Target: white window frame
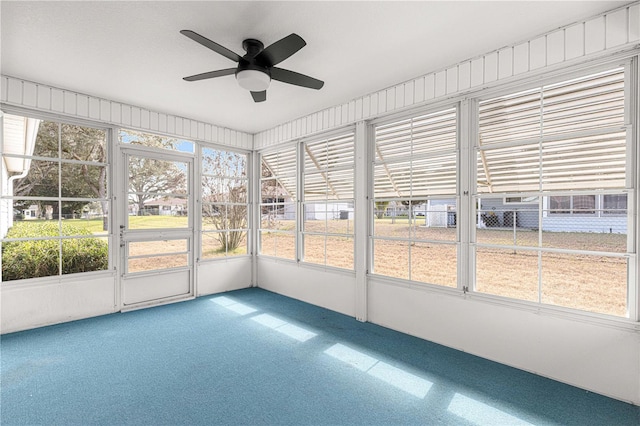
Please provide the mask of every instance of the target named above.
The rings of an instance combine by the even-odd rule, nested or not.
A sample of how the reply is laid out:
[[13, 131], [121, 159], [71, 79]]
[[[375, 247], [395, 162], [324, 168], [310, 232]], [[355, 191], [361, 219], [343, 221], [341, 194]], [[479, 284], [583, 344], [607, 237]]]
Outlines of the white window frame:
[[[464, 290], [480, 299], [508, 305], [530, 307], [534, 309], [557, 313], [577, 318], [591, 318], [597, 321], [618, 323], [628, 321], [636, 322], [640, 320], [640, 309], [637, 248], [640, 237], [640, 227], [634, 219], [640, 207], [640, 197], [636, 195], [640, 190], [640, 174], [636, 172], [640, 161], [640, 149], [635, 148], [640, 142], [637, 113], [640, 106], [640, 85], [638, 80], [638, 55], [621, 54], [618, 59], [604, 59], [591, 64], [573, 67], [569, 70], [550, 73], [543, 79], [537, 78], [528, 79], [524, 82], [504, 85], [494, 89], [483, 90], [477, 97], [473, 97], [469, 103], [469, 112], [472, 118], [471, 137], [462, 143], [468, 143], [471, 168], [470, 181], [471, 193], [476, 202], [470, 203], [472, 212], [477, 211], [477, 199], [490, 193], [476, 193], [477, 168], [475, 166], [477, 159], [477, 144], [478, 136], [477, 105], [484, 100], [525, 91], [543, 84], [549, 85], [618, 67], [624, 67], [625, 83], [625, 118], [627, 150], [626, 181], [625, 189], [614, 192], [627, 194], [627, 253], [619, 255], [612, 253], [613, 257], [626, 257], [628, 261], [627, 298], [627, 318], [614, 316], [569, 308], [481, 293], [475, 291], [476, 282], [475, 269], [476, 226], [470, 226], [470, 251], [468, 260], [469, 270], [469, 287]], [[544, 205], [542, 209], [547, 211], [549, 192], [529, 193], [528, 195], [539, 195]], [[596, 191], [597, 195], [612, 193], [611, 190]], [[596, 209], [600, 197], [596, 196]], [[476, 214], [469, 214], [473, 221]]]
[[[1, 113], [31, 118], [43, 121], [55, 122], [61, 125], [71, 125], [92, 128], [105, 131], [106, 154], [107, 162], [93, 163], [88, 165], [105, 166], [107, 174], [106, 179], [107, 193], [105, 199], [79, 199], [72, 197], [56, 197], [52, 198], [42, 197], [16, 197], [12, 195], [0, 195], [2, 199], [31, 199], [44, 200], [48, 199], [58, 202], [65, 198], [71, 198], [75, 200], [97, 201], [102, 200], [107, 202], [108, 216], [108, 229], [105, 234], [96, 236], [98, 238], [106, 238], [108, 246], [108, 266], [105, 270], [75, 273], [71, 274], [63, 274], [61, 267], [58, 274], [44, 277], [38, 277], [2, 282], [2, 287], [18, 286], [34, 284], [52, 285], [69, 280], [76, 280], [80, 276], [101, 276], [113, 274], [115, 263], [114, 225], [115, 221], [113, 195], [114, 181], [113, 161], [117, 129], [104, 123], [88, 120], [67, 117], [60, 115], [38, 111], [26, 110], [22, 108], [3, 105]], [[58, 157], [35, 157], [31, 155], [26, 157], [69, 164], [83, 164], [88, 163], [76, 160], [62, 159], [59, 154]], [[77, 238], [92, 238], [88, 237], [73, 236], [66, 238], [60, 235], [56, 237], [39, 238], [35, 237], [14, 239], [16, 241], [62, 240]], [[0, 126], [4, 125], [1, 120], [3, 114], [0, 114]], [[2, 238], [0, 243], [10, 239]], [[63, 182], [59, 181], [59, 191]], [[61, 262], [61, 255], [59, 251], [59, 262]], [[0, 157], [4, 156], [0, 151]]]

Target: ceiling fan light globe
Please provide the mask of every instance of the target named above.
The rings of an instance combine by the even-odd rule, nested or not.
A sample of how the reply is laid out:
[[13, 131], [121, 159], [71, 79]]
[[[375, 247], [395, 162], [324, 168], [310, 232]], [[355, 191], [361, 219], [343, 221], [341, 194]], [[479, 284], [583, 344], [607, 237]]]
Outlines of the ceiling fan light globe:
[[263, 72], [254, 70], [244, 70], [240, 71], [236, 74], [236, 78], [240, 86], [245, 89], [254, 92], [260, 92], [265, 90], [269, 87], [271, 79], [269, 75]]

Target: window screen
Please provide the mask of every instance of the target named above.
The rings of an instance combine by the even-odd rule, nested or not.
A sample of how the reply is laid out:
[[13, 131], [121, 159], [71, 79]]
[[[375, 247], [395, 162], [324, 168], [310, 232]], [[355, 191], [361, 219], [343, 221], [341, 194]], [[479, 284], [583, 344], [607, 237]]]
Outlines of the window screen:
[[[477, 162], [475, 274], [476, 291], [529, 301], [619, 316], [627, 315], [627, 228], [626, 195], [631, 189], [627, 181], [627, 130], [625, 116], [625, 73], [623, 67], [610, 70], [499, 97], [480, 102], [478, 110], [479, 136], [477, 143]], [[516, 205], [504, 201], [518, 198], [522, 201]]]
[[373, 270], [375, 274], [408, 280], [455, 287], [457, 283], [456, 265], [457, 261], [457, 112], [455, 108], [422, 115], [375, 126], [375, 158], [373, 168]]

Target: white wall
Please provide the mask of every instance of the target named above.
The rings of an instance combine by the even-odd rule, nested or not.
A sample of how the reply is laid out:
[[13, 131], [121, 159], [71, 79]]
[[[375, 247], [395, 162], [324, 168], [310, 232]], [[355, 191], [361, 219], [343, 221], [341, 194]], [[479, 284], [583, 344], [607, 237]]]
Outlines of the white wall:
[[196, 296], [200, 296], [250, 287], [252, 284], [252, 259], [248, 256], [231, 258], [222, 260], [208, 261], [198, 263], [196, 267], [196, 277], [197, 281]]
[[1, 288], [1, 313], [0, 330], [1, 334], [79, 319], [112, 313], [116, 311], [116, 303], [115, 296], [116, 282], [115, 275], [111, 273], [98, 273], [87, 275], [83, 274], [51, 280], [35, 279], [30, 283], [4, 283]]
[[386, 283], [380, 280], [370, 279], [368, 291], [369, 320], [374, 323], [550, 378], [635, 404], [640, 404], [640, 343], [638, 328], [621, 328], [557, 317], [536, 311], [492, 304], [469, 295], [452, 295]]
[[264, 257], [259, 257], [257, 261], [257, 271], [259, 287], [274, 292], [351, 316], [356, 317], [355, 307], [356, 283], [355, 273], [316, 266], [297, 264], [293, 262]]
[[158, 133], [174, 137], [214, 143], [249, 150], [253, 149], [253, 135], [246, 133], [186, 118], [149, 110], [139, 107], [45, 85], [13, 77], [0, 76], [0, 99], [3, 109], [14, 107], [78, 119], [88, 120], [135, 130]]

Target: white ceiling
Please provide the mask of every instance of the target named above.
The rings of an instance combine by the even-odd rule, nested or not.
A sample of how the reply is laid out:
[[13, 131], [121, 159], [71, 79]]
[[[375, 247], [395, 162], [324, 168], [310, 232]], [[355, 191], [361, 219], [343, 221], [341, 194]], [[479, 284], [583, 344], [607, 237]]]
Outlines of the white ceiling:
[[[0, 73], [37, 82], [253, 133], [390, 86], [623, 5], [629, 1], [595, 1], [409, 2], [184, 2], [180, 1], [96, 2], [36, 2], [0, 1], [1, 25]], [[187, 83], [181, 77], [233, 66], [233, 62], [203, 47], [178, 32], [183, 29], [190, 29], [242, 55], [242, 40], [256, 37], [266, 46], [294, 32], [306, 39], [307, 46], [277, 66], [325, 80], [325, 86], [319, 91], [273, 82], [269, 88], [266, 102], [255, 104], [249, 93], [239, 87], [233, 76]]]

